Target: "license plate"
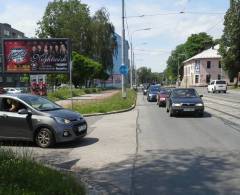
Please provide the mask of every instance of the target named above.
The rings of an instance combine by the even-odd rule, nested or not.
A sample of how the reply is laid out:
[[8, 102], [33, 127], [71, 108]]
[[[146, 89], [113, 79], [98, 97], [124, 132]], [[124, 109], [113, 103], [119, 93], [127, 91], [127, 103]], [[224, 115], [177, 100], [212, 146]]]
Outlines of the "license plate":
[[195, 111], [195, 109], [193, 108], [184, 108], [183, 111], [192, 112], [190, 111]]
[[78, 127], [78, 131], [81, 132], [85, 130], [86, 129], [86, 125], [83, 125]]

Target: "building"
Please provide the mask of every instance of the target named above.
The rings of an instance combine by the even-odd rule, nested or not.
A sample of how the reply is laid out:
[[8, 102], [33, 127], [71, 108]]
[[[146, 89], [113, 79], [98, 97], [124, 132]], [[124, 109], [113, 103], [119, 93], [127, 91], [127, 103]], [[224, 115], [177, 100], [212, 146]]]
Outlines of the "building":
[[[115, 55], [113, 57], [113, 69], [109, 78], [105, 83], [105, 85], [106, 87], [121, 88], [121, 75], [119, 70], [121, 65], [122, 65], [122, 38], [120, 35], [116, 34], [115, 34], [117, 45], [117, 47], [115, 51]], [[129, 51], [129, 44], [127, 40], [125, 42], [125, 58], [126, 60], [125, 65], [128, 66], [128, 70], [130, 68]], [[129, 83], [129, 78], [126, 76], [127, 77], [125, 81], [125, 82]], [[99, 86], [99, 81], [98, 84]]]
[[219, 45], [216, 45], [215, 47], [205, 50], [202, 52], [183, 62], [184, 70], [183, 78], [181, 82], [181, 86], [183, 87], [194, 86], [204, 86], [208, 85], [211, 80], [223, 79], [230, 83], [228, 75], [223, 69], [221, 63], [221, 55], [218, 53]]
[[2, 43], [4, 38], [23, 38], [25, 37], [23, 32], [21, 32], [11, 27], [12, 26], [6, 23], [0, 23], [0, 86], [5, 87], [13, 86], [13, 87], [21, 85], [20, 80], [20, 75], [16, 74], [3, 74], [3, 43]]

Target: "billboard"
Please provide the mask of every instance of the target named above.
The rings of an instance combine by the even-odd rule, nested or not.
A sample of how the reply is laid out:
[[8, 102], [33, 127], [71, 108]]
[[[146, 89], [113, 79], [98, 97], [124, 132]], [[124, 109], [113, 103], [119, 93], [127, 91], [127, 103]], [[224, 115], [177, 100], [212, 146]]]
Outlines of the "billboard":
[[3, 45], [4, 57], [3, 66], [4, 72], [9, 73], [29, 73], [33, 74], [46, 73], [68, 73], [70, 69], [70, 47], [68, 39], [3, 39]]

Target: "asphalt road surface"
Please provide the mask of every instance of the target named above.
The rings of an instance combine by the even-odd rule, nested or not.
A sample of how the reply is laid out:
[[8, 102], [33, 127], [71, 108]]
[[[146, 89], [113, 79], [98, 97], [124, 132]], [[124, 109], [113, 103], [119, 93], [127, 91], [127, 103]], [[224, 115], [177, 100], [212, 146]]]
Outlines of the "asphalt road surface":
[[213, 117], [210, 113], [205, 113], [203, 118], [189, 116], [171, 117], [166, 113], [165, 108], [160, 108], [154, 103], [147, 102], [146, 97], [139, 94], [136, 108], [138, 111], [137, 128], [138, 132], [137, 137], [137, 150], [134, 165], [132, 187], [131, 194], [172, 195], [231, 195], [240, 194], [240, 127], [233, 127], [220, 118]]

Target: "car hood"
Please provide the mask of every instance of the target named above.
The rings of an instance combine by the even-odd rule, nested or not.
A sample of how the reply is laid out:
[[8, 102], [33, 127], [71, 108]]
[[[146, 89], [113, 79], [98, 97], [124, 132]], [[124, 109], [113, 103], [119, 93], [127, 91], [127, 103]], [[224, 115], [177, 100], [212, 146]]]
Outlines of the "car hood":
[[57, 109], [59, 110], [44, 111], [40, 111], [47, 114], [53, 117], [57, 117], [64, 118], [70, 120], [76, 120], [80, 118], [82, 118], [82, 117], [79, 113], [71, 111], [72, 110], [64, 109]]
[[195, 103], [193, 104], [199, 103], [203, 103], [202, 99], [199, 97], [186, 97], [182, 98], [172, 98], [172, 102], [175, 103]]

